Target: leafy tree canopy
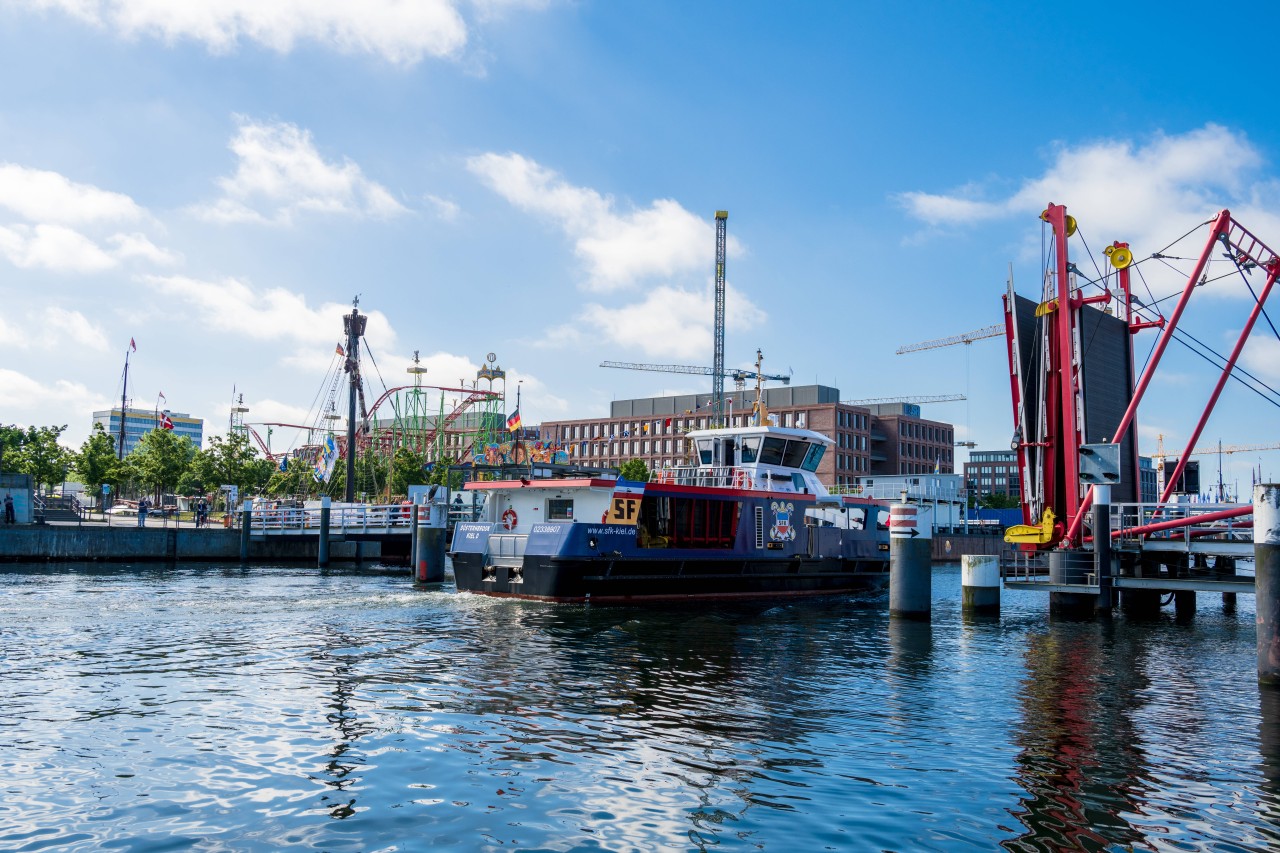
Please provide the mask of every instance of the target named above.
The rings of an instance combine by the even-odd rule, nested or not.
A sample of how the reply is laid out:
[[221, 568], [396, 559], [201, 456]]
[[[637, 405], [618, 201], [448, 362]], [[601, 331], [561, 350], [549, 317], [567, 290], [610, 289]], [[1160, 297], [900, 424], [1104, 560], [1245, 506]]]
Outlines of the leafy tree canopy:
[[619, 477], [625, 480], [643, 482], [647, 482], [650, 476], [650, 472], [645, 462], [640, 459], [628, 459], [619, 466]]
[[91, 433], [74, 456], [73, 464], [76, 474], [93, 494], [100, 494], [102, 484], [119, 485], [119, 468], [116, 447], [114, 438], [106, 433], [101, 423], [95, 423]]

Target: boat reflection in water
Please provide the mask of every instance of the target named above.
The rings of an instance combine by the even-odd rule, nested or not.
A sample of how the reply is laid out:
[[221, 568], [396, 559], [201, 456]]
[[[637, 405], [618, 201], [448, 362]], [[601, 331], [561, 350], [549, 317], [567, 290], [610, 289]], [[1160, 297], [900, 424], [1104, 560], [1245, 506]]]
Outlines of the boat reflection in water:
[[[1243, 806], [1221, 788], [1221, 779], [1236, 774], [1235, 764], [1253, 751], [1245, 739], [1221, 740], [1220, 715], [1257, 715], [1258, 690], [1253, 684], [1236, 696], [1206, 691], [1197, 668], [1207, 665], [1194, 644], [1166, 644], [1176, 627], [1172, 622], [1132, 623], [1052, 621], [1043, 632], [1030, 634], [1025, 653], [1027, 675], [1019, 695], [1023, 716], [1012, 739], [1020, 747], [1015, 778], [1025, 793], [1011, 813], [1026, 830], [1002, 845], [1011, 850], [1083, 850], [1156, 848], [1168, 845], [1201, 850], [1203, 828], [1212, 825], [1214, 835], [1252, 850], [1264, 837], [1272, 846], [1280, 841], [1276, 826], [1258, 826], [1254, 805]], [[1277, 769], [1280, 765], [1280, 704], [1273, 693], [1263, 690], [1259, 744], [1267, 783], [1257, 807], [1275, 815]]]

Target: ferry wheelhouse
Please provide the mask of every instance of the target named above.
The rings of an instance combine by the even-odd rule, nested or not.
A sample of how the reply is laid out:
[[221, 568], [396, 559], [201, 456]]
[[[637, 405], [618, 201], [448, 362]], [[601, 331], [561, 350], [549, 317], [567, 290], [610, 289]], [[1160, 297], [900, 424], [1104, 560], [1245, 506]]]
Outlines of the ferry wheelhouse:
[[485, 495], [480, 521], [457, 523], [450, 553], [459, 591], [563, 602], [622, 603], [643, 601], [749, 597], [760, 598], [842, 593], [880, 588], [888, 583], [888, 505], [870, 499], [832, 494], [817, 479], [816, 470], [832, 440], [816, 432], [765, 425], [688, 432], [698, 465], [657, 471], [648, 483], [594, 477], [473, 482], [464, 487]]

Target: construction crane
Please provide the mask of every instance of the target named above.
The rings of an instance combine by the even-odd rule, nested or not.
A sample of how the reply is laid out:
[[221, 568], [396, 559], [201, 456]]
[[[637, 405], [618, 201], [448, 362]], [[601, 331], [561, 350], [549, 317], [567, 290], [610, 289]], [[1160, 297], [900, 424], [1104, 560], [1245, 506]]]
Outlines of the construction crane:
[[990, 326], [953, 336], [926, 341], [901, 347], [896, 350], [897, 355], [961, 344], [969, 344], [979, 340], [1003, 335], [1005, 331], [1003, 323]]
[[[599, 367], [658, 372], [717, 376], [716, 368], [698, 366], [663, 364], [649, 364], [608, 361], [602, 361]], [[732, 369], [727, 372], [728, 376], [732, 377], [739, 390], [743, 388], [746, 380], [758, 378], [768, 381], [779, 381], [785, 384], [790, 384], [791, 375], [770, 375], [748, 370]], [[725, 372], [721, 370], [719, 380], [722, 392]]]
[[[1270, 443], [1268, 444], [1242, 445], [1214, 445], [1197, 447], [1191, 450], [1188, 456], [1207, 455], [1225, 455], [1240, 453], [1280, 450], [1280, 443]], [[1157, 482], [1157, 491], [1163, 493], [1165, 482], [1164, 462], [1166, 458], [1180, 458], [1182, 453], [1165, 453], [1162, 434], [1158, 434], [1157, 451], [1151, 456], [1156, 470]], [[1219, 490], [1221, 499], [1222, 486], [1220, 469], [1219, 474]]]
[[713, 421], [718, 425], [723, 424], [724, 404], [724, 379], [725, 375], [724, 352], [725, 324], [725, 296], [726, 286], [725, 273], [727, 222], [728, 211], [720, 210], [715, 213], [716, 233], [716, 243], [715, 278], [714, 349], [712, 374], [713, 380]]
[[934, 395], [930, 396], [924, 395], [874, 398], [867, 398], [856, 400], [843, 400], [841, 404], [864, 406], [881, 404], [902, 403], [928, 403], [962, 401], [967, 399], [966, 395], [954, 394]]

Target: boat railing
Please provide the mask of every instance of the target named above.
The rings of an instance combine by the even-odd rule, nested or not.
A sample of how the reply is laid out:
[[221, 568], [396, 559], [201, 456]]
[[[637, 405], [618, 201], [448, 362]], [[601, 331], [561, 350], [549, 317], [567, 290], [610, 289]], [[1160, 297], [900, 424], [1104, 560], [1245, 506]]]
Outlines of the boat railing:
[[729, 488], [748, 490], [768, 490], [770, 487], [764, 477], [751, 469], [728, 466], [689, 466], [657, 469], [650, 477], [650, 482], [690, 486]]

